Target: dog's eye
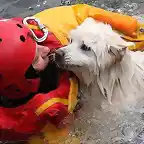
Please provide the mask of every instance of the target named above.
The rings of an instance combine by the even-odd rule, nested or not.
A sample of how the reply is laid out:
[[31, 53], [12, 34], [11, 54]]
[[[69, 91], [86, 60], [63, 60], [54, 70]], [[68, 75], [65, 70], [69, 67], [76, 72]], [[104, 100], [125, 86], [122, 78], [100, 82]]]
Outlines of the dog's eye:
[[92, 48], [88, 47], [84, 44], [82, 44], [81, 49], [85, 51], [90, 51], [91, 49]]
[[72, 43], [72, 39], [69, 39], [69, 43], [71, 44]]

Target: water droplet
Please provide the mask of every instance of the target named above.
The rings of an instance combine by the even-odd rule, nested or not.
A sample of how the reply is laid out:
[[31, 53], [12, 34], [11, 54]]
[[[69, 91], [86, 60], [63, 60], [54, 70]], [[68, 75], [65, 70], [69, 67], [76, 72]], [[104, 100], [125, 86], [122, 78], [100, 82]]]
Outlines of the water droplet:
[[114, 11], [114, 8], [110, 8], [107, 10], [111, 11]]
[[36, 7], [40, 7], [40, 4], [37, 4]]
[[117, 12], [122, 13], [123, 13], [123, 9], [117, 9]]
[[131, 141], [132, 139], [136, 134], [136, 132], [132, 125], [127, 125], [122, 128], [122, 133], [125, 137], [127, 140], [127, 141]]
[[[144, 113], [141, 114], [141, 119], [144, 120]], [[144, 29], [140, 29], [141, 32], [144, 32]]]
[[43, 2], [44, 6], [47, 2], [46, 0]]
[[116, 138], [112, 138], [112, 144], [125, 144], [124, 140], [120, 137], [114, 137]]
[[34, 10], [34, 8], [33, 7], [29, 7], [28, 10]]

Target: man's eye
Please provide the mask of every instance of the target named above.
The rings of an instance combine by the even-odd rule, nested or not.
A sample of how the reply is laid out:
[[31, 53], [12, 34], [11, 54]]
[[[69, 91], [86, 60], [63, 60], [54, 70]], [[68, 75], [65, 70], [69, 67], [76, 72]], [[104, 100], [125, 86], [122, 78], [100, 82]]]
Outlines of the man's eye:
[[84, 44], [82, 44], [81, 49], [85, 51], [90, 51], [92, 49]]

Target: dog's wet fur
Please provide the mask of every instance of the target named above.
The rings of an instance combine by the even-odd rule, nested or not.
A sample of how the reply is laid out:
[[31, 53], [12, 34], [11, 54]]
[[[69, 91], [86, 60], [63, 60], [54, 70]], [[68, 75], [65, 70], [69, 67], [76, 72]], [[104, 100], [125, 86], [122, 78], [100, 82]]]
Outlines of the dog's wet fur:
[[144, 103], [144, 54], [143, 52], [133, 52], [128, 50], [128, 46], [135, 45], [131, 42], [127, 42], [120, 37], [120, 35], [113, 30], [110, 25], [99, 22], [91, 18], [87, 18], [82, 24], [75, 29], [70, 32], [70, 43], [66, 46], [57, 50], [55, 56], [55, 60], [58, 66], [65, 69], [72, 71], [79, 78], [80, 82], [80, 86], [81, 92], [83, 99], [84, 106], [79, 112], [79, 118], [75, 122], [74, 126], [73, 133], [80, 137], [82, 141], [88, 144], [122, 144], [126, 143], [139, 144], [144, 140], [144, 136], [142, 136], [143, 127], [144, 127], [143, 123]]

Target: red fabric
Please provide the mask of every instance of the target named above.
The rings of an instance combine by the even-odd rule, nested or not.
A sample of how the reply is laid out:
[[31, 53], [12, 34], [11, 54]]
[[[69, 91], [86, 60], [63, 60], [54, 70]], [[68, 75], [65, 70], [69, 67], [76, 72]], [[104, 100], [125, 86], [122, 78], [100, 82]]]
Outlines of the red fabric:
[[[0, 108], [0, 127], [1, 131], [0, 136], [0, 140], [10, 140], [21, 139], [28, 136], [32, 134], [39, 133], [45, 125], [49, 122], [58, 126], [61, 121], [68, 115], [67, 106], [60, 103], [57, 103], [51, 106], [47, 109], [39, 116], [38, 117], [35, 113], [36, 109], [37, 108], [50, 99], [56, 97], [64, 98], [68, 98], [70, 83], [68, 77], [69, 79], [69, 73], [64, 73], [61, 77], [60, 83], [58, 88], [55, 90], [47, 94], [38, 94], [26, 104], [18, 107], [9, 109], [10, 108]], [[12, 137], [8, 135], [11, 135], [11, 131], [12, 133]], [[7, 133], [7, 135], [4, 134]], [[19, 136], [19, 137], [16, 136], [20, 135]]]
[[[49, 31], [49, 34], [47, 38], [44, 42], [40, 43], [39, 44], [49, 47], [51, 50], [60, 48], [61, 46], [62, 48], [62, 44], [60, 42], [53, 33]], [[39, 38], [43, 36], [43, 32], [39, 30], [34, 30], [35, 33], [38, 38]], [[24, 20], [22, 18], [18, 17], [14, 18], [13, 19], [13, 20], [17, 20], [17, 21], [21, 22]], [[37, 24], [35, 21], [31, 20], [27, 23], [34, 25], [38, 25]]]
[[[61, 122], [68, 114], [68, 107], [60, 103], [55, 103], [57, 104], [52, 105], [50, 108], [45, 111], [44, 112], [41, 116], [43, 117], [44, 116], [47, 120], [47, 117], [49, 117], [49, 121], [53, 124], [57, 126], [61, 123]], [[61, 78], [59, 87], [55, 90], [48, 93], [47, 95], [52, 98], [52, 97], [56, 97], [64, 99], [68, 99], [68, 97], [70, 89], [69, 74], [70, 73], [67, 72], [63, 73], [63, 74]]]
[[[0, 107], [0, 132], [1, 130], [0, 136], [0, 140], [12, 140], [25, 139], [30, 135], [35, 133], [39, 133], [45, 125], [49, 122], [50, 122], [58, 126], [61, 121], [68, 115], [68, 107], [60, 103], [57, 103], [51, 106], [47, 109], [39, 116], [38, 117], [35, 113], [36, 109], [47, 101], [52, 98], [64, 98], [68, 99], [68, 96], [70, 88], [70, 84], [69, 79], [70, 75], [69, 72], [65, 72], [63, 73], [62, 73], [58, 88], [57, 89], [46, 94], [44, 94], [40, 93], [35, 95], [27, 104], [19, 106], [20, 107], [14, 108], [6, 108]], [[49, 33], [48, 37], [45, 42], [41, 43], [43, 45], [48, 46], [51, 50], [56, 49], [62, 46], [55, 36], [51, 33]], [[41, 31], [35, 31], [37, 33], [37, 37], [42, 35]], [[13, 18], [21, 23], [22, 19], [22, 18]]]
[[[0, 42], [0, 66], [1, 64], [0, 71], [0, 95], [2, 95], [6, 96], [10, 98], [20, 98], [24, 97], [30, 93], [31, 92], [36, 92], [39, 86], [39, 81], [37, 80], [29, 82], [27, 80], [24, 75], [25, 75], [26, 70], [28, 69], [32, 62], [35, 56], [36, 48], [36, 42], [29, 36], [30, 32], [30, 30], [24, 25], [21, 22], [12, 20], [8, 20], [6, 21], [1, 21], [0, 24], [0, 30], [1, 28], [0, 37], [1, 41]], [[17, 74], [14, 77], [13, 74]], [[11, 31], [12, 35], [8, 33], [10, 33]]]

